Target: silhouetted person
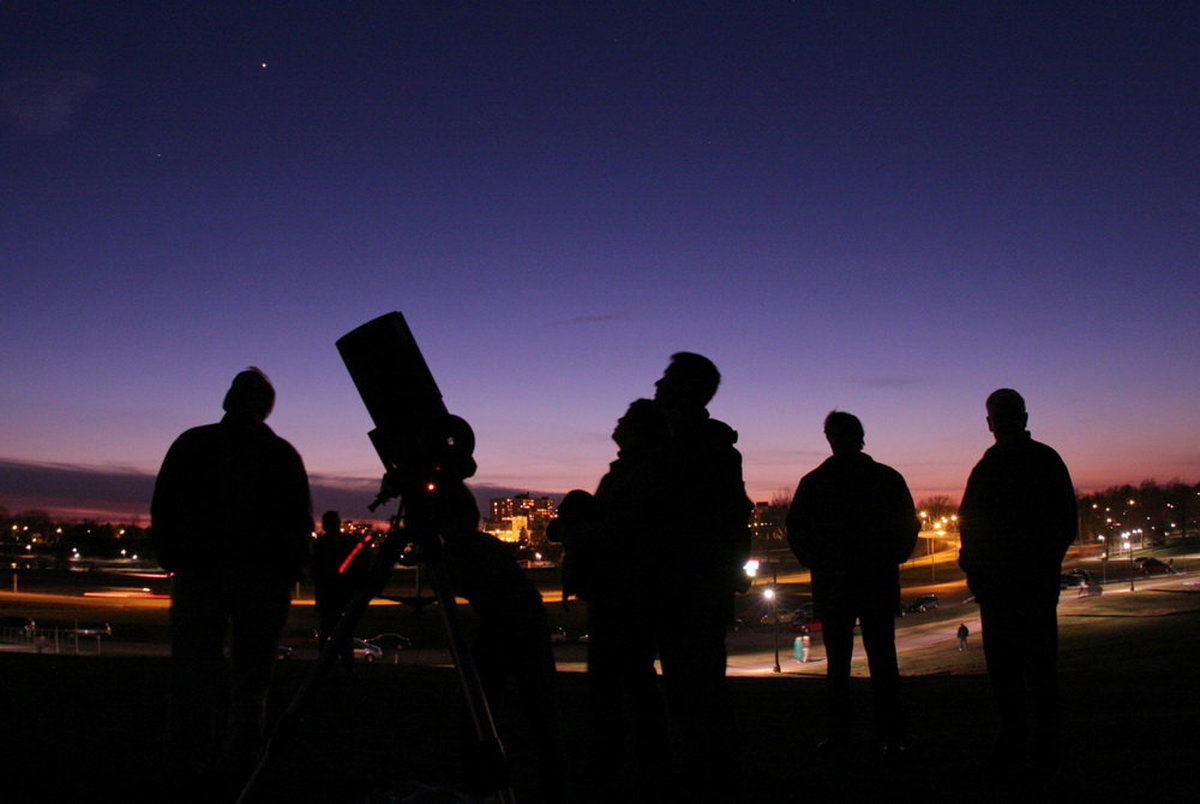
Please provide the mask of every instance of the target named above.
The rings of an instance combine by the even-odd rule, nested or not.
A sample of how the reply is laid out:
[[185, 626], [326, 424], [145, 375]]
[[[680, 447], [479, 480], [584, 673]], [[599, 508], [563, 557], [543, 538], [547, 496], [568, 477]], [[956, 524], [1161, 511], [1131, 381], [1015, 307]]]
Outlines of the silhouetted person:
[[823, 431], [834, 454], [800, 480], [786, 520], [789, 542], [798, 560], [811, 569], [814, 615], [821, 621], [827, 656], [828, 735], [820, 746], [832, 752], [846, 747], [850, 708], [849, 684], [855, 623], [859, 622], [869, 665], [876, 730], [887, 754], [895, 755], [904, 750], [905, 726], [900, 697], [900, 682], [895, 644], [894, 619], [899, 603], [899, 567], [911, 554], [920, 528], [911, 495], [901, 474], [863, 453], [864, 430], [857, 416], [835, 410], [826, 417]]
[[[654, 663], [656, 654], [653, 621], [646, 616], [644, 598], [656, 583], [655, 566], [639, 557], [636, 548], [650, 543], [657, 535], [657, 507], [661, 492], [661, 464], [669, 433], [661, 407], [649, 399], [636, 400], [618, 422], [612, 436], [620, 451], [601, 480], [594, 497], [576, 489], [566, 496], [547, 535], [558, 535], [566, 546], [565, 563], [572, 568], [572, 590], [588, 603], [588, 672], [593, 731], [589, 754], [589, 785], [600, 801], [624, 796], [627, 750], [632, 742], [637, 792], [647, 800], [662, 800], [669, 763], [664, 703]], [[632, 741], [627, 733], [626, 723], [632, 721]]]
[[968, 645], [969, 629], [965, 623], [961, 623], [956, 632], [956, 636], [958, 644], [958, 651], [962, 652], [968, 650]]
[[[442, 516], [446, 564], [454, 594], [467, 599], [479, 621], [472, 652], [491, 711], [498, 711], [510, 682], [516, 687], [520, 707], [525, 715], [539, 763], [542, 790], [545, 801], [559, 801], [564, 794], [565, 784], [561, 757], [558, 716], [555, 703], [556, 669], [547, 617], [541, 595], [517, 563], [514, 547], [475, 529], [480, 515], [472, 494], [464, 485], [452, 500], [454, 511]], [[482, 778], [487, 778], [487, 768], [482, 768]]]
[[[1028, 757], [1037, 771], [1052, 772], [1057, 765], [1058, 711], [1056, 610], [1063, 556], [1077, 534], [1076, 498], [1068, 470], [1055, 450], [1030, 438], [1024, 400], [1016, 391], [1001, 388], [990, 395], [986, 402], [988, 426], [996, 439], [969, 476], [959, 513], [962, 544], [959, 561], [980, 608], [985, 657], [999, 711], [1000, 727], [992, 757], [997, 770], [1011, 770]], [[1033, 741], [1028, 746], [1027, 703], [1032, 703]]]
[[[354, 554], [360, 540], [352, 534], [342, 533], [340, 516], [337, 511], [327, 511], [322, 517], [322, 532], [313, 543], [312, 571], [320, 648], [324, 649], [343, 612], [360, 584], [365, 582], [366, 559], [368, 555], [360, 551]], [[353, 666], [353, 643], [348, 637], [338, 649], [338, 658], [347, 670]]]
[[518, 566], [512, 549], [487, 533], [476, 533], [456, 540], [451, 552], [450, 567], [456, 593], [468, 599], [479, 619], [474, 651], [484, 689], [493, 711], [499, 706], [510, 681], [515, 685], [520, 705], [527, 719], [532, 741], [538, 756], [543, 791], [548, 801], [558, 800], [563, 795], [564, 783], [559, 744], [555, 691], [556, 669], [545, 610], [539, 593]]
[[712, 362], [696, 353], [676, 353], [656, 386], [655, 400], [661, 407], [671, 432], [655, 482], [660, 491], [655, 518], [659, 533], [644, 551], [655, 567], [654, 582], [656, 638], [670, 717], [679, 734], [683, 756], [682, 783], [693, 800], [728, 800], [740, 794], [740, 764], [729, 688], [726, 681], [726, 629], [733, 617], [733, 595], [747, 587], [748, 580], [742, 568], [750, 553], [748, 519], [752, 504], [745, 494], [740, 453], [735, 448], [737, 433], [723, 422], [710, 418], [706, 407], [718, 388], [721, 376]]
[[[312, 525], [307, 476], [299, 454], [264, 423], [274, 405], [274, 389], [260, 370], [252, 368], [237, 374], [223, 402], [225, 414], [220, 422], [185, 431], [170, 447], [157, 479], [152, 504], [152, 534], [161, 567], [173, 573], [171, 613], [173, 681], [168, 715], [167, 760], [180, 786], [188, 784], [187, 772], [206, 774], [215, 767], [236, 771], [248, 765], [261, 745], [270, 672], [290, 604], [290, 591], [306, 564]], [[232, 633], [227, 707], [223, 645], [228, 628]]]
[[561, 564], [563, 607], [567, 609], [569, 598], [574, 597], [585, 601], [589, 599], [596, 562], [591, 555], [601, 541], [599, 517], [594, 496], [589, 492], [579, 489], [574, 489], [566, 494], [556, 509], [556, 516], [547, 527], [546, 535], [547, 541], [563, 544]]

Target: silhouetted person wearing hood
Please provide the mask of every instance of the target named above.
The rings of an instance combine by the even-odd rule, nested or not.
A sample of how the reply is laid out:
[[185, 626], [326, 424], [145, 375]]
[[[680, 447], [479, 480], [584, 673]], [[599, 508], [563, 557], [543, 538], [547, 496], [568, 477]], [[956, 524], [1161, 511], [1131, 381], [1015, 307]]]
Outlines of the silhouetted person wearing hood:
[[[661, 498], [661, 463], [670, 433], [660, 405], [648, 399], [634, 400], [611, 434], [620, 451], [601, 480], [595, 495], [575, 489], [565, 497], [547, 533], [549, 539], [564, 543], [564, 596], [571, 592], [588, 603], [588, 675], [593, 729], [588, 758], [588, 786], [597, 800], [627, 798], [627, 758], [632, 756], [638, 793], [647, 800], [661, 800], [665, 793], [669, 760], [664, 705], [655, 665], [656, 651], [654, 621], [646, 616], [644, 597], [659, 580], [657, 567], [629, 550], [632, 544], [643, 550], [658, 536], [657, 507]], [[632, 742], [627, 735], [627, 722], [632, 724]]]
[[827, 655], [828, 735], [821, 745], [825, 751], [845, 748], [850, 714], [849, 683], [855, 622], [859, 623], [870, 672], [876, 728], [886, 754], [895, 756], [904, 750], [905, 726], [900, 697], [900, 682], [895, 644], [894, 619], [899, 603], [899, 567], [912, 553], [920, 526], [908, 488], [901, 474], [863, 453], [864, 431], [858, 417], [834, 410], [825, 418], [824, 433], [834, 455], [800, 480], [786, 521], [789, 542], [799, 561], [811, 570], [814, 613], [821, 622]]
[[735, 800], [740, 792], [740, 764], [730, 694], [726, 679], [725, 632], [733, 617], [733, 594], [746, 588], [749, 581], [742, 568], [750, 553], [748, 518], [752, 505], [745, 493], [736, 432], [723, 422], [710, 418], [706, 407], [718, 388], [721, 376], [712, 362], [699, 354], [677, 352], [656, 385], [655, 400], [663, 410], [670, 432], [657, 482], [661, 495], [655, 516], [660, 534], [647, 546], [647, 556], [657, 568], [655, 579], [656, 636], [669, 715], [679, 734], [684, 763], [682, 779], [692, 800]]
[[[216, 768], [235, 773], [248, 768], [261, 744], [265, 723], [265, 704], [271, 669], [290, 603], [290, 588], [299, 579], [307, 559], [312, 523], [307, 475], [298, 452], [264, 423], [274, 405], [274, 390], [262, 371], [252, 368], [237, 374], [223, 402], [225, 415], [220, 422], [185, 431], [170, 447], [157, 479], [152, 504], [152, 533], [160, 565], [173, 574], [171, 614], [173, 681], [168, 717], [167, 761], [174, 780], [185, 790], [191, 773], [207, 775]], [[231, 628], [231, 668], [227, 682], [222, 652], [226, 631]]]
[[[1000, 727], [992, 757], [994, 769], [1009, 772], [1028, 759], [1036, 772], [1051, 773], [1056, 769], [1058, 732], [1057, 635], [1056, 610], [1062, 559], [1076, 537], [1078, 526], [1075, 493], [1067, 468], [1055, 450], [1032, 439], [1026, 428], [1028, 418], [1023, 397], [1012, 389], [994, 391], [986, 401], [988, 427], [996, 440], [971, 472], [959, 511], [962, 546], [958, 562], [980, 607], [984, 653], [999, 711]], [[1033, 743], [1028, 746], [1028, 703], [1032, 703]]]

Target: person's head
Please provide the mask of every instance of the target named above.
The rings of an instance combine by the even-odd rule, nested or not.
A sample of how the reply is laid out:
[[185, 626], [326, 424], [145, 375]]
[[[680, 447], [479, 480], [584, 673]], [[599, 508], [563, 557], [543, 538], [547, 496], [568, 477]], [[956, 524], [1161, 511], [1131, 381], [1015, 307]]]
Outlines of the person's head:
[[332, 534], [340, 532], [341, 526], [341, 521], [339, 512], [335, 510], [329, 510], [323, 514], [321, 520], [323, 533]]
[[671, 407], [705, 407], [714, 396], [720, 383], [720, 375], [715, 365], [707, 358], [698, 354], [687, 352], [680, 352], [671, 356], [671, 360], [662, 377], [655, 384], [655, 400]]
[[565, 521], [584, 519], [593, 519], [596, 514], [595, 497], [584, 490], [576, 489], [567, 493], [558, 505], [556, 510], [557, 516]]
[[1006, 388], [995, 390], [987, 399], [986, 404], [988, 427], [998, 441], [1007, 440], [1021, 435], [1025, 432], [1028, 420], [1024, 399], [1017, 391]]
[[858, 418], [850, 413], [839, 411], [832, 411], [826, 417], [824, 423], [824, 434], [834, 454], [842, 454], [862, 451], [865, 442], [863, 426]]
[[226, 412], [235, 416], [247, 418], [257, 421], [265, 421], [273, 409], [275, 398], [275, 392], [269, 380], [261, 370], [255, 367], [250, 367], [236, 375], [223, 401], [223, 408]]
[[638, 399], [631, 404], [624, 415], [619, 419], [612, 434], [613, 439], [621, 450], [635, 450], [648, 448], [665, 443], [670, 434], [665, 416], [660, 405], [650, 399]]

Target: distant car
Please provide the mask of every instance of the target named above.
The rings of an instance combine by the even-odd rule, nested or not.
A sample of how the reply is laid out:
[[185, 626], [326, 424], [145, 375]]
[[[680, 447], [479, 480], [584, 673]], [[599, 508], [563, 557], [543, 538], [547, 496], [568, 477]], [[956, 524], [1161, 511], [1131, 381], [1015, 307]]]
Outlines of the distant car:
[[933, 594], [928, 594], [919, 596], [909, 603], [902, 606], [900, 612], [901, 616], [908, 614], [924, 613], [937, 608], [939, 603], [937, 595]]
[[36, 624], [34, 620], [30, 618], [21, 616], [2, 616], [0, 619], [0, 631], [13, 631], [20, 632], [23, 637], [32, 637], [36, 629]]
[[806, 635], [823, 632], [823, 625], [820, 620], [812, 619], [802, 622], [798, 620], [794, 621], [792, 627], [794, 631], [802, 635]]
[[293, 658], [296, 652], [294, 648], [282, 644], [278, 644], [276, 650], [276, 658], [282, 660], [289, 660]]
[[[795, 620], [799, 613], [797, 610], [791, 610], [779, 609], [777, 613], [779, 623], [789, 623]], [[763, 625], [773, 625], [776, 620], [776, 615], [769, 610], [760, 617], [759, 623]]]
[[1074, 569], [1060, 575], [1060, 589], [1083, 586], [1087, 584], [1091, 574], [1087, 570], [1079, 569]]
[[112, 628], [110, 624], [105, 622], [86, 622], [76, 624], [74, 628], [74, 633], [78, 636], [112, 636]]
[[357, 638], [352, 638], [352, 652], [355, 659], [365, 661], [370, 663], [383, 657], [383, 649], [365, 640]]
[[412, 648], [412, 643], [411, 639], [403, 635], [392, 632], [387, 632], [363, 640], [384, 650], [400, 650]]
[[1157, 574], [1175, 574], [1177, 571], [1173, 564], [1173, 559], [1164, 562], [1157, 558], [1152, 556], [1139, 557], [1134, 559], [1134, 563], [1144, 575]]

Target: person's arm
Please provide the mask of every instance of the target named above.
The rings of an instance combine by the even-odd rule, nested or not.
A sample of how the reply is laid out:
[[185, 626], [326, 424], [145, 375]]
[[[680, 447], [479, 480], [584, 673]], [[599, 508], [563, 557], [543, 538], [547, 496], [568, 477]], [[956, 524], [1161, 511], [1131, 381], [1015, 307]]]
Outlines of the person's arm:
[[186, 492], [188, 480], [181, 437], [174, 442], [168, 450], [156, 479], [151, 505], [151, 538], [159, 565], [170, 573], [180, 569], [182, 561], [182, 520], [185, 516], [182, 497]]
[[798, 485], [788, 512], [785, 522], [788, 543], [799, 562], [804, 565], [811, 567], [814, 559], [814, 541], [811, 526], [812, 518], [810, 493], [806, 482], [803, 478]]

